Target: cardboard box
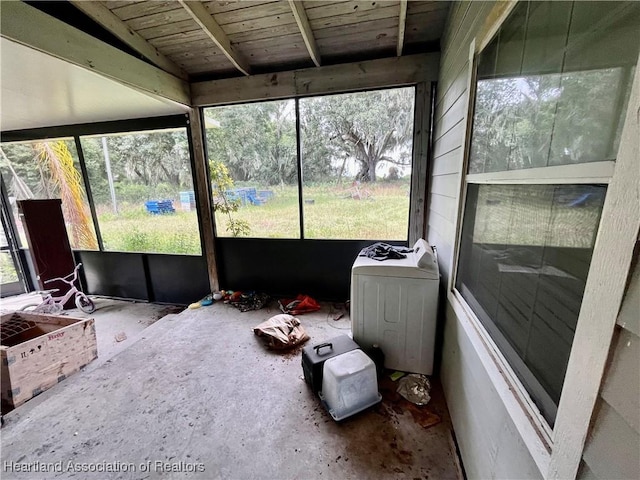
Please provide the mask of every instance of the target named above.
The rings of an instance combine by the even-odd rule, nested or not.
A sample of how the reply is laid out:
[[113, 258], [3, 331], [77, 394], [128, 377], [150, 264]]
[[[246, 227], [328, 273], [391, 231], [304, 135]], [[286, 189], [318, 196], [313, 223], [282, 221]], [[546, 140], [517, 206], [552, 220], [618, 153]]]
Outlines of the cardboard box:
[[94, 319], [87, 319], [22, 312], [2, 314], [0, 321], [1, 394], [2, 410], [4, 411], [18, 406], [73, 374], [97, 358], [97, 348]]

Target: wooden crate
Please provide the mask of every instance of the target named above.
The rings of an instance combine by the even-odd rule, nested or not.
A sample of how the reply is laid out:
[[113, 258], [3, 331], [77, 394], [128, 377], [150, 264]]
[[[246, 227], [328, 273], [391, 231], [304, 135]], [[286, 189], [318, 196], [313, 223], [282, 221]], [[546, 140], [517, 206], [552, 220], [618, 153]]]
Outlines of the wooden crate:
[[16, 407], [63, 380], [97, 358], [97, 348], [94, 319], [87, 319], [22, 312], [2, 314], [0, 321], [1, 347], [1, 399], [3, 411]]

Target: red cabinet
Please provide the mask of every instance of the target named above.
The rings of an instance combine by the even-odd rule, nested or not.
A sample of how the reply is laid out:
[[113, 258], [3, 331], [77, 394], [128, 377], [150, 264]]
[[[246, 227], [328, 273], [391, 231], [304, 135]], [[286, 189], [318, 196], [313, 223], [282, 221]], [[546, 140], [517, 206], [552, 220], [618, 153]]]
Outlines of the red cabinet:
[[[27, 241], [40, 289], [46, 290], [56, 288], [60, 290], [53, 295], [58, 296], [63, 295], [69, 290], [69, 286], [60, 281], [44, 284], [46, 280], [57, 277], [63, 277], [73, 272], [75, 265], [74, 258], [70, 246], [63, 216], [60, 199], [48, 199], [46, 200], [22, 200], [17, 202], [20, 219], [23, 225], [27, 237]], [[73, 297], [65, 306], [65, 308], [74, 308]]]

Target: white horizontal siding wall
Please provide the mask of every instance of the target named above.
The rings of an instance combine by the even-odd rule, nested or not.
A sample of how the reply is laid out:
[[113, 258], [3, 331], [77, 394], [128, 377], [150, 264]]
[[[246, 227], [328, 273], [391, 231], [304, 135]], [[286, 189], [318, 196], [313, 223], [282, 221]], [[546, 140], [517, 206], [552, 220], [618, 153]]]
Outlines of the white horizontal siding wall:
[[591, 429], [585, 446], [581, 468], [578, 476], [581, 480], [594, 479], [640, 479], [640, 283], [640, 267], [636, 264], [618, 317], [616, 331], [611, 347], [609, 362], [592, 421]]
[[[536, 479], [541, 475], [481, 361], [477, 343], [469, 337], [467, 327], [458, 319], [451, 306], [447, 305], [441, 376], [464, 467], [469, 478]], [[495, 2], [456, 2], [452, 7], [443, 42], [435, 117], [433, 156], [429, 194], [428, 241], [437, 248], [444, 285], [448, 284], [452, 268], [460, 177], [462, 166], [468, 102], [469, 60], [470, 43], [483, 26]]]
[[463, 157], [463, 143], [466, 124], [466, 112], [468, 104], [469, 47], [472, 40], [478, 33], [487, 15], [494, 5], [494, 2], [457, 2], [452, 5], [447, 26], [442, 40], [440, 74], [434, 119], [434, 132], [433, 157], [429, 190], [428, 239], [438, 249], [441, 273], [447, 280], [450, 274], [455, 232], [456, 206], [458, 194], [459, 178]]

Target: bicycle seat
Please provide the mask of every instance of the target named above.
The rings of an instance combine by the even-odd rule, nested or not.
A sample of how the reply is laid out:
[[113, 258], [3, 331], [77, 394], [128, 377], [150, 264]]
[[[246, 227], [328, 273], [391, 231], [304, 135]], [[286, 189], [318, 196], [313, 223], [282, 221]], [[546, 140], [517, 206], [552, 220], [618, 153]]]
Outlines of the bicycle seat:
[[48, 295], [59, 291], [59, 289], [51, 289], [49, 290], [35, 291], [34, 293], [41, 295]]

